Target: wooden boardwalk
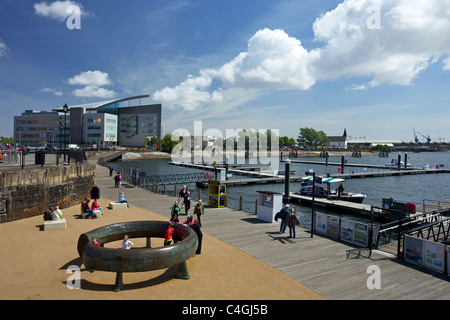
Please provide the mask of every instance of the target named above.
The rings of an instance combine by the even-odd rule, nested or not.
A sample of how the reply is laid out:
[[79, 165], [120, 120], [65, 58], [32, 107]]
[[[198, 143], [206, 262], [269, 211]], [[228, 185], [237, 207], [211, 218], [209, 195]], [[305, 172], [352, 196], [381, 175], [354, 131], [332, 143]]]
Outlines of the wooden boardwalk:
[[[349, 300], [434, 299], [450, 299], [450, 276], [418, 267], [385, 255], [381, 252], [375, 251], [370, 258], [347, 259], [346, 251], [353, 248], [352, 245], [317, 235], [312, 238], [308, 229], [297, 227], [297, 238], [288, 238], [288, 230], [283, 234], [279, 234], [279, 224], [262, 222], [253, 214], [226, 208], [206, 208], [202, 221], [202, 231], [223, 241], [279, 270], [327, 299]], [[125, 191], [127, 199], [134, 205], [169, 217], [170, 207], [177, 197], [152, 193], [146, 190], [125, 185], [121, 190]], [[96, 181], [101, 190], [101, 197], [115, 199], [119, 190], [114, 188], [112, 178], [108, 176], [108, 169], [98, 166]], [[367, 282], [371, 274], [367, 273], [368, 267], [376, 265], [380, 270], [381, 289], [368, 289]], [[280, 291], [280, 299], [284, 298]], [[185, 218], [181, 216], [181, 221]]]

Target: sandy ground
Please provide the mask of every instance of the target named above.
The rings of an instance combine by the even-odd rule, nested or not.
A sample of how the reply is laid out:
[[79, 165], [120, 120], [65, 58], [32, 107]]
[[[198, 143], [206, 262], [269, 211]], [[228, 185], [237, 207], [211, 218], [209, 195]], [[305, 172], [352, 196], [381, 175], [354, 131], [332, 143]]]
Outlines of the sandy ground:
[[[187, 297], [191, 300], [277, 300], [281, 299], [308, 300], [323, 300], [321, 296], [272, 267], [229, 245], [204, 233], [202, 254], [191, 258], [187, 262], [190, 280], [174, 279], [174, 268], [140, 273], [127, 273], [123, 275], [124, 289], [118, 293], [112, 291], [115, 280], [115, 273], [96, 271], [92, 273], [86, 270], [77, 252], [77, 244], [80, 234], [102, 226], [125, 221], [156, 220], [161, 221], [167, 218], [155, 213], [132, 206], [126, 210], [109, 210], [105, 208], [111, 200], [100, 198], [99, 203], [104, 209], [103, 217], [96, 219], [80, 219], [79, 205], [63, 209], [67, 222], [67, 230], [42, 231], [43, 218], [40, 216], [4, 224], [0, 224], [0, 235], [2, 242], [0, 249], [0, 299], [35, 300], [65, 299], [70, 300], [103, 300], [118, 299], [131, 300], [146, 299], [169, 300]], [[74, 275], [68, 272], [68, 266], [80, 266], [80, 289], [69, 289], [68, 285], [75, 283], [70, 279]], [[134, 239], [135, 247], [144, 246], [144, 239]], [[152, 246], [162, 245], [162, 239], [152, 239]], [[114, 246], [115, 242], [107, 245]]]

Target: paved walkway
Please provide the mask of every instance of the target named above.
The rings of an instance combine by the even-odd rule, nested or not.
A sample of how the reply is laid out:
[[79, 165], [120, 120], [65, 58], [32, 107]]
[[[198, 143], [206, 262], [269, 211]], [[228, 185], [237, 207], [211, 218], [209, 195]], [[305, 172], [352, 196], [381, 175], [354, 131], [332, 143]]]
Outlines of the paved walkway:
[[[346, 259], [345, 251], [352, 246], [316, 235], [311, 239], [309, 230], [297, 227], [297, 239], [291, 239], [277, 232], [280, 227], [276, 224], [262, 223], [256, 219], [255, 215], [226, 208], [215, 209], [207, 208], [206, 215], [202, 218], [204, 238], [202, 254], [187, 260], [191, 280], [174, 279], [174, 270], [170, 269], [149, 272], [124, 274], [124, 289], [118, 293], [111, 292], [115, 279], [114, 273], [96, 271], [92, 273], [86, 271], [77, 253], [76, 246], [79, 235], [98, 227], [123, 221], [156, 220], [168, 220], [171, 204], [176, 198], [171, 195], [161, 195], [125, 185], [121, 189], [131, 204], [129, 209], [113, 211], [106, 209], [108, 202], [117, 200], [119, 192], [105, 167], [97, 166], [96, 183], [100, 188], [101, 198], [98, 203], [104, 208], [104, 216], [99, 219], [79, 219], [79, 206], [64, 209], [64, 213], [68, 221], [67, 230], [41, 232], [42, 217], [36, 217], [0, 225], [1, 246], [0, 253], [3, 262], [0, 266], [0, 299], [166, 299], [217, 300], [342, 299], [378, 299], [382, 300], [399, 299], [450, 299], [449, 276], [409, 265], [376, 253], [370, 258]], [[69, 290], [66, 285], [69, 275], [66, 268], [71, 265], [81, 266], [81, 290]], [[381, 271], [381, 289], [368, 290], [367, 281], [370, 276], [367, 272], [368, 266], [377, 265]], [[145, 247], [145, 239], [134, 239], [137, 247]], [[154, 239], [152, 245], [162, 245], [162, 239]], [[120, 247], [120, 243], [107, 245]]]
[[[125, 210], [106, 210], [109, 201], [116, 200], [118, 189], [108, 186], [114, 182], [109, 176], [106, 168], [98, 166], [96, 179], [101, 189], [100, 206], [104, 207], [104, 216], [98, 219], [80, 219], [80, 206], [74, 206], [63, 210], [67, 223], [67, 230], [42, 231], [43, 218], [39, 216], [0, 225], [0, 237], [2, 241], [0, 248], [0, 299], [37, 300], [45, 299], [92, 300], [119, 299], [131, 300], [146, 299], [181, 300], [187, 302], [191, 300], [268, 300], [284, 299], [301, 300], [324, 299], [320, 295], [271, 266], [232, 246], [205, 233], [203, 243], [202, 253], [186, 261], [191, 280], [174, 279], [174, 268], [140, 273], [127, 273], [123, 275], [124, 289], [117, 293], [112, 291], [115, 280], [115, 273], [96, 271], [92, 273], [85, 270], [77, 251], [77, 242], [80, 234], [102, 226], [125, 221], [156, 220], [168, 221], [168, 217], [157, 213], [169, 213], [169, 198], [136, 188], [122, 188], [133, 206]], [[73, 265], [81, 267], [81, 289], [68, 289], [67, 284], [71, 275], [67, 273], [67, 268]], [[134, 239], [135, 247], [145, 247], [145, 239]], [[152, 246], [162, 246], [162, 239], [152, 239]], [[120, 247], [120, 242], [107, 244], [112, 247]]]

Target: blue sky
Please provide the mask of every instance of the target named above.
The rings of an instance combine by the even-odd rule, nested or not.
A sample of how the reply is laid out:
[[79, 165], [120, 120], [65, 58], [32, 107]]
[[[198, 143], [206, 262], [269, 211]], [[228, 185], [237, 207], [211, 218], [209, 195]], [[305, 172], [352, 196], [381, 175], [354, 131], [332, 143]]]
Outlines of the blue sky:
[[[19, 115], [26, 109], [47, 110], [67, 104], [75, 105], [145, 94], [151, 95], [145, 102], [163, 104], [163, 134], [181, 128], [191, 130], [195, 121], [202, 121], [203, 129], [217, 128], [225, 134], [225, 129], [278, 129], [281, 135], [296, 138], [301, 127], [311, 127], [331, 135], [341, 135], [344, 129], [355, 139], [413, 141], [413, 128], [435, 140], [450, 141], [450, 87], [450, 0], [346, 0], [339, 1], [293, 0], [267, 1], [263, 0], [227, 1], [206, 0], [190, 1], [102, 1], [98, 0], [56, 1], [2, 0], [0, 7], [0, 135], [12, 136], [14, 115]], [[81, 9], [81, 17], [68, 14], [66, 9], [72, 4]], [[70, 23], [80, 22], [80, 29], [68, 29], [68, 19]]]

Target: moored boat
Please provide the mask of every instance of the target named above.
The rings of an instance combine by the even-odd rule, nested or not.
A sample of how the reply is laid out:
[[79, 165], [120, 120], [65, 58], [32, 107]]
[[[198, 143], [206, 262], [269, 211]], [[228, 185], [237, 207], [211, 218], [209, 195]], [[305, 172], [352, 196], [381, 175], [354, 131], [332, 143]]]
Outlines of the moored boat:
[[[321, 178], [321, 183], [316, 182], [314, 186], [314, 196], [318, 198], [325, 198], [329, 200], [336, 200], [347, 201], [357, 203], [362, 203], [367, 196], [361, 193], [347, 192], [343, 190], [342, 191], [338, 190], [339, 188], [332, 190], [331, 184], [338, 183], [341, 185], [346, 180], [339, 178]], [[301, 187], [297, 194], [312, 197], [313, 193], [313, 189], [312, 176], [309, 176], [302, 179]], [[322, 183], [327, 185], [326, 189], [322, 187]]]

